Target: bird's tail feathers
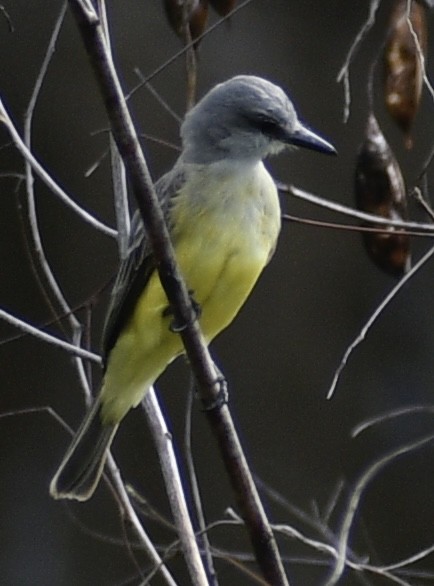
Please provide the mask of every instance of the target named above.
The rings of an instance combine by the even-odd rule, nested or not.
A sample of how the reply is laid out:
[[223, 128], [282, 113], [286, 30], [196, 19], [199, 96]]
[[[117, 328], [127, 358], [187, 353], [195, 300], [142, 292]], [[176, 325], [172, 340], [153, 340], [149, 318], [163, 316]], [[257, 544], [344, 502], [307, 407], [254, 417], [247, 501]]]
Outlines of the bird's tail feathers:
[[50, 495], [56, 499], [74, 499], [80, 501], [84, 501], [90, 498], [94, 492], [101, 476], [109, 448], [117, 429], [117, 424], [106, 424], [102, 422], [100, 401], [96, 400], [76, 434], [50, 484]]

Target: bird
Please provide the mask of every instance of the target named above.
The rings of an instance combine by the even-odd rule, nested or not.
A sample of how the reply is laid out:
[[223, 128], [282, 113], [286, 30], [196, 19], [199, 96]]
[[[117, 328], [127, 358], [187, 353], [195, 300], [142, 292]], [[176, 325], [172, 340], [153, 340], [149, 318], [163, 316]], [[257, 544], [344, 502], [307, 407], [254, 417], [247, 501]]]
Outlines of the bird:
[[[282, 88], [267, 80], [253, 75], [238, 75], [215, 86], [186, 114], [181, 127], [182, 150], [172, 169], [158, 180], [155, 187], [182, 275], [197, 305], [199, 323], [207, 345], [231, 323], [250, 294], [260, 275], [274, 253], [281, 226], [281, 212], [277, 189], [263, 162], [269, 155], [276, 155], [288, 147], [303, 147], [327, 154], [336, 154], [335, 147], [301, 123], [290, 99]], [[128, 253], [120, 265], [113, 288], [103, 334], [103, 374], [101, 388], [74, 437], [50, 484], [52, 498], [85, 501], [93, 495], [102, 474], [108, 451], [120, 423], [131, 408], [136, 407], [169, 364], [184, 351], [180, 335], [174, 331], [170, 307], [160, 281], [152, 251], [140, 214], [136, 211], [132, 221]]]

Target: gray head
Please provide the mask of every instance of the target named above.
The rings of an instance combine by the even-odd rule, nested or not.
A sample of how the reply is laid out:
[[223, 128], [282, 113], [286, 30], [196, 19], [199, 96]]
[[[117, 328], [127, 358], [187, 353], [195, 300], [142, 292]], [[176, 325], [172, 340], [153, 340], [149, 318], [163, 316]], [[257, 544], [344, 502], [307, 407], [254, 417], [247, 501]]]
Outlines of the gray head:
[[281, 88], [259, 77], [243, 75], [233, 78], [214, 87], [186, 116], [181, 128], [181, 134], [183, 142], [183, 157], [186, 162], [199, 163], [208, 163], [225, 159], [237, 161], [259, 161], [271, 154], [277, 153], [289, 145], [301, 146], [331, 154], [336, 154], [334, 147], [309, 130], [300, 123], [292, 103]]

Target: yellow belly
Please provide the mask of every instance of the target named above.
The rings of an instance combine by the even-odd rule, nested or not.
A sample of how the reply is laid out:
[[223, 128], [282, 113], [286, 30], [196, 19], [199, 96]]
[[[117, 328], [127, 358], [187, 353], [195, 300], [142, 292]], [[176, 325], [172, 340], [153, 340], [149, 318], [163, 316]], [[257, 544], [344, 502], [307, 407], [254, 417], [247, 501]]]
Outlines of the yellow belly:
[[[274, 186], [263, 168], [264, 175], [259, 192], [253, 176], [244, 193], [245, 201], [235, 205], [232, 199], [226, 209], [224, 205], [209, 206], [205, 209], [194, 200], [187, 206], [181, 194], [174, 205], [175, 228], [171, 232], [178, 263], [188, 288], [201, 307], [200, 325], [208, 343], [233, 320], [254, 286], [274, 247], [280, 225], [280, 211]], [[123, 330], [110, 354], [101, 396], [103, 417], [107, 421], [118, 422], [131, 407], [138, 404], [149, 386], [153, 384], [171, 361], [184, 351], [180, 336], [171, 332], [169, 327], [172, 317], [163, 314], [168, 303], [157, 274], [154, 272], [138, 301], [130, 322]], [[229, 186], [223, 181], [218, 181], [223, 196], [227, 197]], [[255, 196], [261, 201], [246, 212]], [[264, 195], [267, 205], [266, 209], [261, 202]], [[266, 188], [272, 192], [262, 193]]]

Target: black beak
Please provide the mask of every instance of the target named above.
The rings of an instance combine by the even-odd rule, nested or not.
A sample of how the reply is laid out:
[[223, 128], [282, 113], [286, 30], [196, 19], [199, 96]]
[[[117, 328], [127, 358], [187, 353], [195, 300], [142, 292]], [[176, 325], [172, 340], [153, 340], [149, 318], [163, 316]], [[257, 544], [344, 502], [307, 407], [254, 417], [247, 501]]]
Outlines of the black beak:
[[331, 155], [337, 155], [337, 151], [331, 144], [310, 130], [305, 127], [300, 123], [297, 123], [297, 127], [288, 138], [288, 144], [306, 148]]

